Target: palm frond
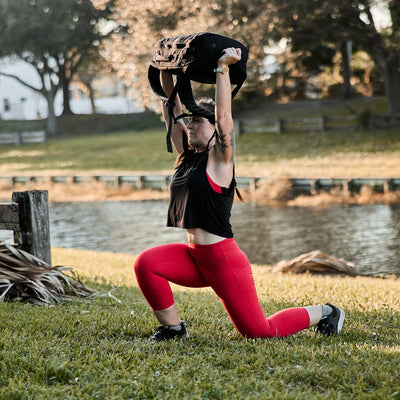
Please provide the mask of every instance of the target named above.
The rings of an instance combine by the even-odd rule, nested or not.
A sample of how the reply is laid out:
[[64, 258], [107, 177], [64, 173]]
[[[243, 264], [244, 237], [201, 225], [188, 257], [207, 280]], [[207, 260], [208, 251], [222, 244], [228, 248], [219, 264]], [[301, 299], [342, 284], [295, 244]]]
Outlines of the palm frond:
[[[94, 295], [96, 292], [82, 284], [79, 279], [70, 268], [59, 266], [52, 267], [43, 261], [32, 255], [11, 245], [0, 242], [0, 301], [13, 300], [27, 301], [39, 304], [52, 304], [70, 300], [75, 297], [86, 298]], [[64, 271], [71, 271], [72, 277], [65, 274]]]
[[308, 253], [302, 254], [295, 258], [289, 261], [283, 260], [277, 263], [272, 269], [273, 272], [299, 274], [307, 272], [317, 274], [344, 274], [352, 276], [358, 275], [357, 269], [354, 264], [343, 259], [328, 255], [319, 250], [315, 250]]

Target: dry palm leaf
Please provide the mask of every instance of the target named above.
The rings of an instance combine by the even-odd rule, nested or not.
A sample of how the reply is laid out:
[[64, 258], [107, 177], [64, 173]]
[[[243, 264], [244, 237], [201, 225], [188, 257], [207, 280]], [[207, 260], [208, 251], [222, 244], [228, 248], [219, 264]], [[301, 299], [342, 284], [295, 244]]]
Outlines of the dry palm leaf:
[[11, 245], [0, 243], [0, 301], [11, 300], [29, 301], [34, 303], [43, 304], [51, 304], [63, 301], [70, 300], [74, 297], [88, 297], [94, 295], [95, 291], [83, 285], [77, 278], [73, 278], [64, 274], [64, 271], [72, 269], [60, 266], [52, 267], [43, 261], [32, 255]]
[[318, 250], [316, 250], [311, 252], [299, 255], [299, 256], [289, 261], [283, 260], [277, 263], [272, 270], [273, 272], [290, 273], [299, 274], [307, 272], [318, 274], [344, 274], [353, 276], [358, 275], [357, 269], [353, 263], [345, 261], [341, 258], [330, 256]]

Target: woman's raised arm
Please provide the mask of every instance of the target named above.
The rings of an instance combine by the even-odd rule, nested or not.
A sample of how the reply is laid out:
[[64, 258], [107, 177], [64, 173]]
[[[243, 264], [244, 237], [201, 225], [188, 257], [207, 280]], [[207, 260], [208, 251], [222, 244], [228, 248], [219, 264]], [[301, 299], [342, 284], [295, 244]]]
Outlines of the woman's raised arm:
[[223, 163], [234, 163], [235, 147], [235, 138], [233, 128], [233, 123], [231, 107], [231, 84], [229, 74], [229, 65], [236, 63], [241, 59], [241, 50], [236, 48], [227, 48], [218, 61], [217, 75], [216, 80], [216, 89], [215, 100], [216, 106], [215, 110], [216, 122], [216, 128], [217, 132], [215, 148], [216, 152], [216, 161]]
[[[176, 124], [172, 122], [171, 139], [173, 144], [178, 154], [182, 153], [184, 149], [182, 135], [187, 135], [186, 126], [181, 118]], [[162, 70], [161, 75], [161, 83], [164, 90], [167, 96], [169, 97], [173, 90], [174, 86], [173, 75]], [[177, 95], [175, 99], [174, 116], [179, 116], [182, 112], [182, 107], [178, 95]], [[169, 125], [169, 119], [170, 119], [167, 106], [162, 101], [162, 109], [163, 117], [165, 121], [167, 129]]]

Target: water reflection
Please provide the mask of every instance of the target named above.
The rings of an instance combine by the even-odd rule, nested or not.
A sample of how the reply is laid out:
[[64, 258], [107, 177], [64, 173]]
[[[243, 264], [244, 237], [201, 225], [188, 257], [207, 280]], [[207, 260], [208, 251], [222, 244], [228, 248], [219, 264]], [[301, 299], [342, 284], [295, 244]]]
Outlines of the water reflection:
[[[400, 274], [400, 206], [373, 205], [365, 206], [334, 206], [326, 209], [254, 207], [250, 204], [235, 204], [232, 214], [232, 222], [237, 242], [253, 263], [266, 264], [273, 264], [283, 259], [291, 259], [302, 253], [317, 249], [355, 263], [361, 273], [393, 273]], [[185, 241], [185, 234], [181, 229], [165, 227], [167, 203], [163, 201], [140, 201], [136, 202], [94, 202], [54, 203], [50, 205], [51, 235], [51, 242], [53, 246], [139, 254], [144, 249], [159, 244]]]
[[302, 208], [292, 208], [278, 209], [264, 208], [244, 213], [248, 215], [247, 225], [237, 230], [237, 239], [244, 251], [250, 254], [253, 262], [262, 263], [274, 263], [282, 259], [291, 259], [302, 253], [317, 249], [355, 263], [362, 273], [400, 273], [399, 249], [400, 237], [399, 227], [400, 207], [390, 207], [385, 205], [353, 206], [336, 206], [321, 210]]
[[127, 253], [138, 254], [146, 248], [169, 242], [177, 242], [185, 240], [185, 234], [181, 230], [166, 228], [166, 209], [167, 205], [165, 201], [134, 201], [132, 202], [92, 202], [54, 203], [50, 205], [51, 239], [52, 246], [60, 246], [103, 251], [123, 252]]

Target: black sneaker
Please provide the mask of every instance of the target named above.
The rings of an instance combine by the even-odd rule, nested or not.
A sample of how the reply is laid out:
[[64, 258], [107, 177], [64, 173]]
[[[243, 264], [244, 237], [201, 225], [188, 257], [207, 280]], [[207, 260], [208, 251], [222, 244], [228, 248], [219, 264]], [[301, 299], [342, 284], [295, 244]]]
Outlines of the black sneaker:
[[335, 334], [339, 334], [342, 329], [345, 317], [345, 311], [329, 303], [326, 303], [326, 305], [330, 306], [333, 310], [331, 314], [329, 314], [326, 318], [319, 320], [321, 321], [317, 324], [316, 331], [329, 336]]
[[150, 339], [151, 341], [158, 342], [175, 339], [176, 338], [187, 338], [188, 334], [185, 326], [183, 321], [181, 321], [180, 324], [181, 328], [180, 330], [176, 330], [171, 328], [167, 326], [162, 326], [158, 327], [155, 333]]

